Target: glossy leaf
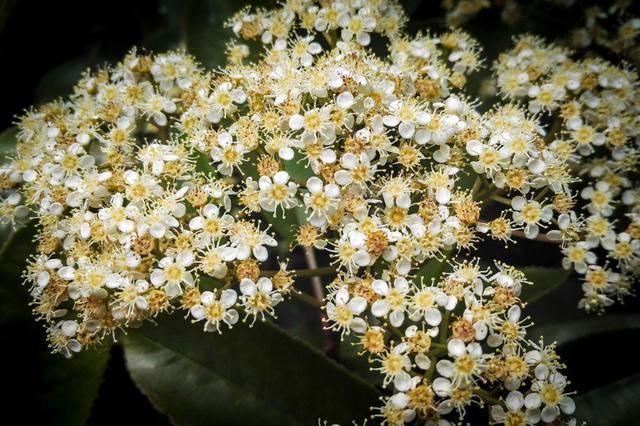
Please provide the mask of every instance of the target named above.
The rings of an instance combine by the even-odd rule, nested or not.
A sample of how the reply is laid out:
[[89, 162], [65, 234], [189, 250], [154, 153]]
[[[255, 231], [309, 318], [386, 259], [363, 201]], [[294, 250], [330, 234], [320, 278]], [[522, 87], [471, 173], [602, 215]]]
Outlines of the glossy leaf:
[[17, 142], [16, 137], [19, 130], [15, 127], [10, 127], [2, 132], [0, 135], [0, 164], [4, 164], [8, 158], [15, 149], [16, 143]]
[[316, 424], [319, 418], [347, 424], [353, 419], [361, 419], [369, 415], [369, 407], [376, 402], [377, 394], [374, 388], [305, 343], [289, 335], [270, 323], [257, 322], [253, 328], [241, 324], [218, 335], [203, 332], [200, 325], [193, 325], [176, 315], [160, 319], [157, 326], [149, 324], [140, 329], [131, 331], [124, 339], [127, 365], [135, 382], [157, 407], [179, 425], [221, 424], [230, 425], [255, 425], [274, 424], [283, 425]]
[[556, 341], [559, 347], [577, 340], [589, 337], [595, 335], [609, 332], [636, 329], [640, 329], [640, 314], [609, 314], [605, 316], [595, 317], [591, 317], [579, 320], [562, 323], [556, 323], [544, 326], [534, 328], [531, 334], [533, 336], [544, 335], [546, 343]]
[[637, 425], [640, 418], [640, 406], [638, 402], [640, 399], [640, 374], [636, 374], [631, 376], [592, 390], [576, 398], [576, 417], [582, 420], [586, 420], [590, 426], [605, 426], [614, 425], [618, 426], [633, 425]]
[[[0, 273], [3, 278], [0, 284], [0, 344], [5, 350], [3, 361], [8, 375], [7, 367], [19, 374], [19, 379], [11, 384], [11, 391], [3, 398], [4, 414], [9, 418], [19, 418], [22, 424], [75, 425], [85, 425], [102, 381], [102, 376], [109, 357], [108, 346], [79, 353], [72, 359], [66, 359], [58, 354], [52, 354], [44, 339], [44, 330], [41, 323], [37, 323], [30, 312], [28, 290], [22, 283], [21, 275], [28, 257], [35, 245], [32, 241], [34, 233], [33, 225], [16, 231], [11, 230], [3, 241], [3, 250], [0, 256]], [[28, 409], [24, 409], [25, 399], [29, 394], [35, 397], [28, 399]]]
[[571, 272], [562, 268], [532, 267], [520, 268], [530, 282], [534, 283], [531, 285], [523, 285], [521, 296], [521, 299], [526, 302], [532, 302], [542, 297], [567, 281], [571, 274]]

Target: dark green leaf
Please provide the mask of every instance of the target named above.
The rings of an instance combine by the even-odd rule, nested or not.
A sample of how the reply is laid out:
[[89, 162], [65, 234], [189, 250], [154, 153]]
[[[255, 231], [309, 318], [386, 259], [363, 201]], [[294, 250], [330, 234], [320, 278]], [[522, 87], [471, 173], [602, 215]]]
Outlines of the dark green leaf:
[[577, 340], [596, 335], [614, 331], [621, 331], [635, 329], [640, 329], [640, 314], [607, 314], [609, 315], [598, 317], [591, 317], [580, 320], [557, 324], [553, 324], [534, 328], [531, 335], [534, 336], [543, 335], [547, 342], [557, 341], [559, 347]]
[[286, 211], [286, 217], [282, 218], [282, 212], [280, 209], [276, 217], [270, 212], [263, 211], [262, 214], [267, 223], [271, 225], [271, 229], [277, 233], [278, 237], [279, 245], [288, 248], [295, 236], [296, 229], [296, 225], [305, 222], [305, 215], [303, 207], [297, 207]]
[[414, 273], [417, 279], [423, 279], [426, 285], [431, 285], [432, 279], [438, 281], [443, 272], [450, 269], [448, 262], [452, 253], [450, 251], [445, 253], [445, 257], [441, 259], [433, 258], [424, 263], [420, 269]]
[[7, 156], [14, 152], [17, 140], [16, 138], [18, 131], [17, 127], [10, 127], [2, 132], [0, 135], [0, 164], [4, 164], [7, 160]]
[[47, 72], [37, 85], [36, 92], [36, 97], [39, 103], [51, 101], [59, 97], [65, 97], [71, 94], [73, 88], [80, 78], [83, 72], [90, 67], [95, 64], [97, 49], [94, 49], [87, 54], [64, 63], [60, 64]]
[[524, 285], [522, 289], [521, 299], [526, 302], [532, 302], [542, 297], [554, 289], [565, 283], [571, 274], [571, 272], [562, 268], [532, 267], [527, 267], [521, 269], [529, 281], [533, 283], [532, 285]]
[[[423, 0], [401, 0], [400, 2], [404, 9], [407, 15], [410, 16], [413, 12], [417, 10], [422, 1]], [[438, 7], [435, 5], [433, 5], [433, 7]]]
[[27, 263], [27, 258], [33, 253], [35, 244], [32, 240], [36, 230], [31, 226], [16, 230], [11, 223], [0, 225], [0, 275], [2, 279], [0, 283], [0, 323], [22, 319], [30, 322], [34, 321], [30, 313], [28, 291], [26, 287], [22, 285], [22, 273]]
[[347, 425], [353, 419], [361, 419], [369, 415], [369, 407], [376, 402], [377, 394], [374, 388], [301, 341], [289, 335], [270, 323], [257, 322], [252, 329], [242, 323], [221, 335], [204, 333], [198, 325], [190, 325], [183, 318], [162, 317], [156, 326], [148, 324], [138, 330], [133, 330], [124, 339], [125, 356], [134, 381], [160, 410], [170, 416], [175, 423], [181, 425], [221, 424], [228, 425], [288, 425], [317, 424], [318, 417]]
[[607, 426], [611, 425], [622, 426], [628, 425], [633, 426], [637, 425], [640, 418], [640, 406], [637, 401], [640, 401], [640, 374], [634, 375], [599, 388], [594, 389], [576, 398], [576, 416], [580, 419], [586, 420], [590, 426]]
[[226, 61], [225, 48], [226, 44], [234, 34], [227, 28], [223, 28], [224, 22], [242, 7], [245, 2], [241, 1], [211, 0], [197, 0], [191, 2], [186, 12], [183, 31], [188, 52], [194, 55], [206, 68], [213, 68], [224, 66]]
[[381, 386], [383, 376], [377, 371], [371, 370], [372, 365], [369, 361], [366, 354], [365, 356], [358, 353], [362, 351], [362, 346], [356, 345], [357, 339], [350, 335], [342, 341], [338, 342], [339, 347], [338, 348], [340, 360], [350, 371], [356, 374], [368, 382], [376, 386]]
[[[31, 226], [3, 235], [3, 250], [0, 256], [0, 274], [2, 278], [0, 285], [0, 345], [6, 350], [3, 361], [7, 375], [9, 367], [14, 373], [19, 373], [20, 380], [11, 384], [11, 396], [4, 398], [5, 408], [4, 415], [9, 418], [20, 418], [23, 424], [72, 425], [84, 425], [89, 417], [90, 411], [98, 391], [109, 355], [108, 349], [88, 350], [77, 355], [72, 360], [64, 359], [60, 354], [52, 354], [45, 341], [42, 324], [37, 323], [30, 312], [28, 290], [22, 283], [21, 275], [28, 257], [36, 244], [32, 241], [35, 227]], [[35, 396], [29, 400], [28, 410], [24, 410], [25, 395]]]
[[42, 411], [50, 421], [46, 424], [73, 425], [86, 425], [89, 416], [103, 379], [103, 374], [109, 358], [109, 346], [86, 350], [70, 359], [65, 359], [61, 355], [49, 353], [48, 348], [44, 344], [41, 350], [41, 363], [42, 371], [40, 379], [41, 391], [37, 391], [38, 399], [42, 406]]
[[291, 161], [287, 161], [285, 165], [286, 170], [289, 174], [292, 180], [296, 180], [299, 184], [306, 183], [307, 179], [315, 175], [305, 159], [297, 153]]

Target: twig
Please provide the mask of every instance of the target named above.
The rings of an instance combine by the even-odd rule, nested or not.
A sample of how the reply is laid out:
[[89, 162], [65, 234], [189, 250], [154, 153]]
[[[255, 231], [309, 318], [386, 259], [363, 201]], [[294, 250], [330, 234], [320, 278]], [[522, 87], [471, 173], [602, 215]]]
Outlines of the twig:
[[558, 241], [550, 240], [546, 235], [540, 234], [534, 238], [527, 238], [524, 232], [519, 230], [513, 230], [511, 235], [515, 237], [520, 238], [539, 241], [542, 242], [553, 244], [559, 244], [559, 242]]
[[[325, 311], [321, 309], [320, 314], [321, 325], [323, 325], [323, 332], [324, 336], [323, 349], [326, 354], [330, 354], [335, 348], [335, 343], [331, 331], [324, 328], [324, 324], [328, 323], [328, 318]], [[318, 304], [322, 306], [324, 299], [324, 294], [322, 282], [318, 273], [310, 276], [311, 283], [314, 296]], [[317, 261], [312, 247], [305, 247], [304, 252], [309, 270], [318, 270]]]

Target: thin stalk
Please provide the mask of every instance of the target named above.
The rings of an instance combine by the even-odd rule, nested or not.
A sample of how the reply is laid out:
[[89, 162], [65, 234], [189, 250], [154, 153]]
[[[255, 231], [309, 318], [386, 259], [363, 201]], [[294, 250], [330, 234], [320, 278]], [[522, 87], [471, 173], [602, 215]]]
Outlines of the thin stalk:
[[497, 195], [493, 194], [490, 196], [490, 200], [491, 199], [505, 205], [510, 206], [511, 206], [511, 200], [505, 197], [504, 197]]
[[315, 298], [305, 293], [295, 291], [291, 293], [293, 298], [294, 298], [308, 305], [317, 309], [320, 309], [323, 305], [319, 304]]
[[[322, 306], [324, 301], [324, 293], [322, 281], [319, 275], [315, 274], [315, 275], [310, 276], [314, 297], [318, 304]], [[324, 336], [323, 349], [325, 353], [330, 354], [335, 348], [335, 343], [333, 337], [332, 332], [323, 326], [323, 332]], [[305, 247], [304, 251], [307, 263], [310, 270], [319, 270], [313, 247]], [[324, 325], [329, 321], [325, 311], [321, 309], [320, 314], [321, 325]], [[335, 273], [335, 268], [333, 270]]]
[[501, 401], [493, 396], [489, 393], [484, 390], [478, 388], [474, 390], [474, 392], [486, 401], [494, 405], [502, 405]]
[[[533, 240], [551, 244], [560, 244], [560, 242], [558, 241], [550, 240], [546, 235], [540, 234], [539, 235], [532, 239], [530, 240]], [[528, 239], [524, 233], [523, 231], [518, 230], [514, 230], [511, 235], [517, 238]]]
[[[330, 266], [312, 269], [305, 269], [297, 270], [293, 271], [293, 275], [297, 278], [305, 278], [319, 276], [336, 275], [336, 267]], [[276, 275], [281, 270], [263, 270], [260, 275], [266, 277], [272, 277]]]
[[447, 330], [449, 323], [449, 319], [452, 311], [446, 310], [441, 323], [439, 332], [440, 334], [440, 344], [445, 345], [447, 340]]

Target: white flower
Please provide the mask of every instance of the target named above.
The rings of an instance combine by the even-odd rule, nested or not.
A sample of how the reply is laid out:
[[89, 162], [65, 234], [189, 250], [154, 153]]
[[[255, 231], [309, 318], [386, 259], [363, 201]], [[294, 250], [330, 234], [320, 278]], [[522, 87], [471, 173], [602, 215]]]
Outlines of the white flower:
[[612, 190], [607, 183], [603, 181], [596, 182], [595, 188], [589, 186], [583, 189], [580, 194], [583, 199], [591, 201], [584, 207], [592, 214], [599, 214], [606, 217], [611, 215], [614, 210], [613, 206], [611, 205], [613, 196]]
[[366, 235], [361, 232], [355, 230], [347, 231], [343, 230], [342, 238], [336, 243], [335, 250], [332, 250], [340, 265], [345, 267], [352, 273], [361, 267], [368, 266], [372, 259], [366, 249]]
[[191, 307], [190, 312], [196, 321], [205, 320], [204, 331], [217, 331], [221, 334], [220, 325], [224, 322], [230, 328], [237, 323], [239, 316], [237, 310], [231, 309], [235, 304], [237, 300], [237, 294], [235, 290], [231, 289], [226, 289], [221, 292], [219, 300], [212, 291], [206, 291], [201, 294], [200, 302]]
[[229, 260], [237, 259], [238, 260], [247, 260], [252, 254], [258, 261], [265, 262], [268, 258], [268, 252], [266, 246], [270, 246], [274, 247], [278, 244], [276, 240], [265, 232], [261, 231], [253, 226], [241, 226], [238, 231], [231, 234], [230, 237], [231, 244], [230, 246], [233, 250], [233, 256], [229, 255]]
[[274, 307], [283, 300], [281, 294], [273, 289], [273, 285], [271, 279], [264, 277], [258, 279], [257, 283], [247, 278], [242, 279], [240, 283], [241, 298], [246, 314], [245, 319], [249, 316], [253, 316], [252, 325], [259, 315], [265, 321], [265, 313], [274, 317]]
[[467, 385], [473, 384], [483, 371], [486, 365], [486, 356], [483, 355], [482, 348], [479, 343], [473, 342], [467, 345], [460, 339], [454, 338], [448, 341], [447, 347], [449, 354], [453, 357], [453, 361], [446, 359], [439, 360], [436, 366], [436, 370], [444, 377], [450, 379], [454, 386]]
[[438, 306], [444, 307], [449, 304], [449, 297], [440, 289], [436, 287], [424, 287], [420, 288], [415, 288], [411, 299], [410, 310], [412, 320], [417, 321], [422, 315], [427, 324], [433, 327], [438, 326], [442, 319], [442, 314]]
[[217, 123], [224, 117], [237, 110], [237, 104], [241, 104], [245, 102], [246, 98], [246, 94], [240, 89], [234, 89], [231, 82], [222, 82], [214, 91], [209, 98], [210, 108], [207, 117], [207, 119], [213, 123]]
[[202, 215], [192, 218], [189, 223], [189, 228], [196, 233], [196, 246], [203, 247], [219, 240], [234, 223], [234, 218], [227, 214], [220, 215], [220, 210], [218, 206], [211, 204], [207, 204], [202, 211]]
[[286, 171], [279, 171], [271, 178], [267, 176], [261, 176], [259, 180], [260, 196], [260, 206], [265, 210], [277, 214], [277, 209], [281, 207], [284, 217], [286, 209], [290, 209], [298, 205], [298, 201], [296, 197], [297, 188], [297, 184], [289, 181], [290, 177]]
[[137, 280], [133, 282], [129, 279], [125, 279], [120, 286], [117, 298], [112, 313], [114, 317], [120, 319], [124, 318], [125, 319], [134, 315], [136, 311], [145, 312], [150, 305], [144, 295], [149, 290], [149, 283], [145, 280]]
[[139, 160], [141, 161], [145, 169], [148, 170], [149, 166], [153, 175], [157, 176], [163, 173], [167, 162], [173, 162], [181, 159], [173, 151], [172, 146], [158, 143], [152, 143], [145, 146], [139, 150], [138, 155]]
[[540, 421], [540, 411], [536, 409], [526, 409], [522, 411], [524, 404], [524, 397], [522, 393], [518, 391], [510, 391], [505, 400], [505, 404], [507, 409], [506, 413], [502, 405], [493, 405], [491, 408], [491, 416], [493, 420], [501, 424], [507, 425], [519, 421], [524, 422], [520, 424], [535, 425]]
[[569, 245], [561, 250], [565, 257], [562, 260], [562, 264], [565, 269], [570, 269], [572, 264], [577, 273], [583, 274], [587, 271], [588, 265], [594, 264], [597, 260], [597, 255], [589, 250], [593, 247], [585, 241], [579, 241]]
[[158, 126], [164, 126], [169, 122], [165, 113], [171, 114], [175, 112], [177, 108], [176, 103], [160, 94], [152, 94], [142, 106], [148, 116], [150, 116]]
[[293, 57], [299, 61], [302, 66], [308, 67], [313, 64], [313, 55], [319, 55], [322, 51], [322, 46], [318, 43], [313, 41], [313, 36], [307, 36], [294, 41], [291, 51]]
[[176, 297], [182, 294], [182, 283], [192, 287], [195, 283], [193, 275], [186, 269], [194, 263], [194, 256], [192, 252], [186, 251], [178, 254], [175, 258], [168, 256], [162, 259], [158, 263], [158, 267], [151, 272], [150, 279], [152, 284], [156, 287], [164, 286], [165, 291], [170, 298]]
[[335, 294], [332, 300], [326, 304], [326, 310], [328, 319], [334, 323], [328, 328], [341, 331], [341, 337], [345, 334], [349, 334], [352, 329], [357, 333], [362, 333], [366, 331], [367, 326], [365, 320], [358, 316], [366, 309], [367, 301], [363, 297], [357, 296], [350, 299], [349, 291], [346, 287], [342, 287]]
[[359, 157], [351, 153], [345, 153], [340, 160], [341, 169], [335, 172], [334, 177], [337, 184], [344, 187], [353, 184], [360, 186], [362, 188], [366, 188], [376, 173], [376, 165], [372, 165], [368, 157], [363, 152]]
[[152, 175], [146, 174], [140, 175], [137, 171], [131, 170], [127, 170], [123, 175], [126, 186], [125, 192], [128, 199], [134, 202], [137, 201], [144, 201], [159, 196], [162, 192], [162, 188], [157, 181]]
[[219, 146], [213, 147], [210, 153], [210, 155], [214, 163], [217, 163], [217, 169], [223, 176], [231, 176], [234, 168], [239, 168], [241, 164], [245, 161], [244, 155], [246, 152], [246, 148], [242, 144], [234, 142], [230, 133], [226, 132], [222, 132], [219, 136], [218, 141]]
[[551, 423], [562, 413], [569, 415], [573, 414], [575, 410], [575, 403], [571, 397], [567, 396], [564, 392], [565, 386], [567, 385], [566, 378], [560, 373], [555, 372], [549, 374], [541, 373], [540, 377], [532, 384], [531, 389], [532, 392], [526, 395], [524, 402], [525, 407], [529, 409], [537, 409], [542, 407], [541, 418], [545, 423]]
[[432, 118], [431, 115], [424, 111], [417, 104], [397, 100], [392, 102], [389, 107], [390, 114], [383, 117], [384, 124], [389, 127], [394, 127], [398, 126], [399, 135], [407, 139], [413, 138], [416, 131], [416, 125], [424, 125], [430, 122]]
[[301, 139], [304, 144], [312, 144], [318, 142], [325, 142], [334, 141], [336, 134], [335, 127], [331, 120], [331, 110], [328, 106], [320, 109], [316, 108], [306, 111], [304, 115], [296, 114], [291, 116], [288, 123], [291, 130], [296, 131], [303, 129]]
[[544, 206], [537, 201], [531, 200], [527, 201], [524, 197], [517, 196], [512, 199], [511, 204], [514, 210], [513, 214], [513, 218], [516, 223], [520, 225], [525, 225], [524, 232], [526, 237], [532, 239], [538, 235], [540, 229], [539, 226], [550, 221], [553, 216], [553, 210], [551, 205]]
[[380, 371], [384, 376], [383, 386], [387, 386], [393, 379], [394, 386], [397, 390], [404, 391], [409, 390], [412, 385], [412, 381], [411, 377], [407, 372], [411, 367], [411, 362], [407, 353], [410, 346], [406, 343], [402, 343], [391, 347], [389, 351], [382, 355], [378, 360], [381, 366], [373, 369]]
[[372, 314], [377, 317], [385, 317], [390, 311], [389, 318], [390, 323], [395, 327], [400, 327], [404, 321], [406, 305], [406, 296], [410, 289], [408, 281], [403, 277], [397, 277], [394, 282], [391, 288], [387, 282], [379, 279], [373, 281], [372, 286], [375, 293], [383, 297], [373, 303], [371, 310]]
[[341, 35], [342, 40], [347, 41], [351, 40], [354, 36], [359, 44], [363, 46], [369, 45], [370, 41], [370, 37], [369, 32], [372, 32], [376, 26], [376, 22], [375, 18], [367, 14], [367, 8], [362, 8], [354, 15], [346, 11], [340, 14], [338, 18], [338, 25], [342, 28]]
[[309, 223], [316, 227], [321, 227], [325, 225], [329, 216], [335, 213], [338, 204], [340, 193], [340, 188], [334, 184], [330, 184], [324, 185], [320, 179], [314, 176], [308, 179], [306, 183], [306, 187], [310, 193], [304, 194], [304, 202], [307, 208], [311, 209], [311, 214], [309, 218]]
[[135, 229], [136, 224], [135, 220], [139, 215], [139, 211], [137, 207], [131, 204], [126, 207], [123, 207], [123, 194], [119, 193], [113, 196], [111, 200], [111, 207], [103, 208], [99, 210], [98, 215], [99, 219], [102, 221], [106, 231], [110, 233], [117, 231], [127, 234], [132, 233]]

